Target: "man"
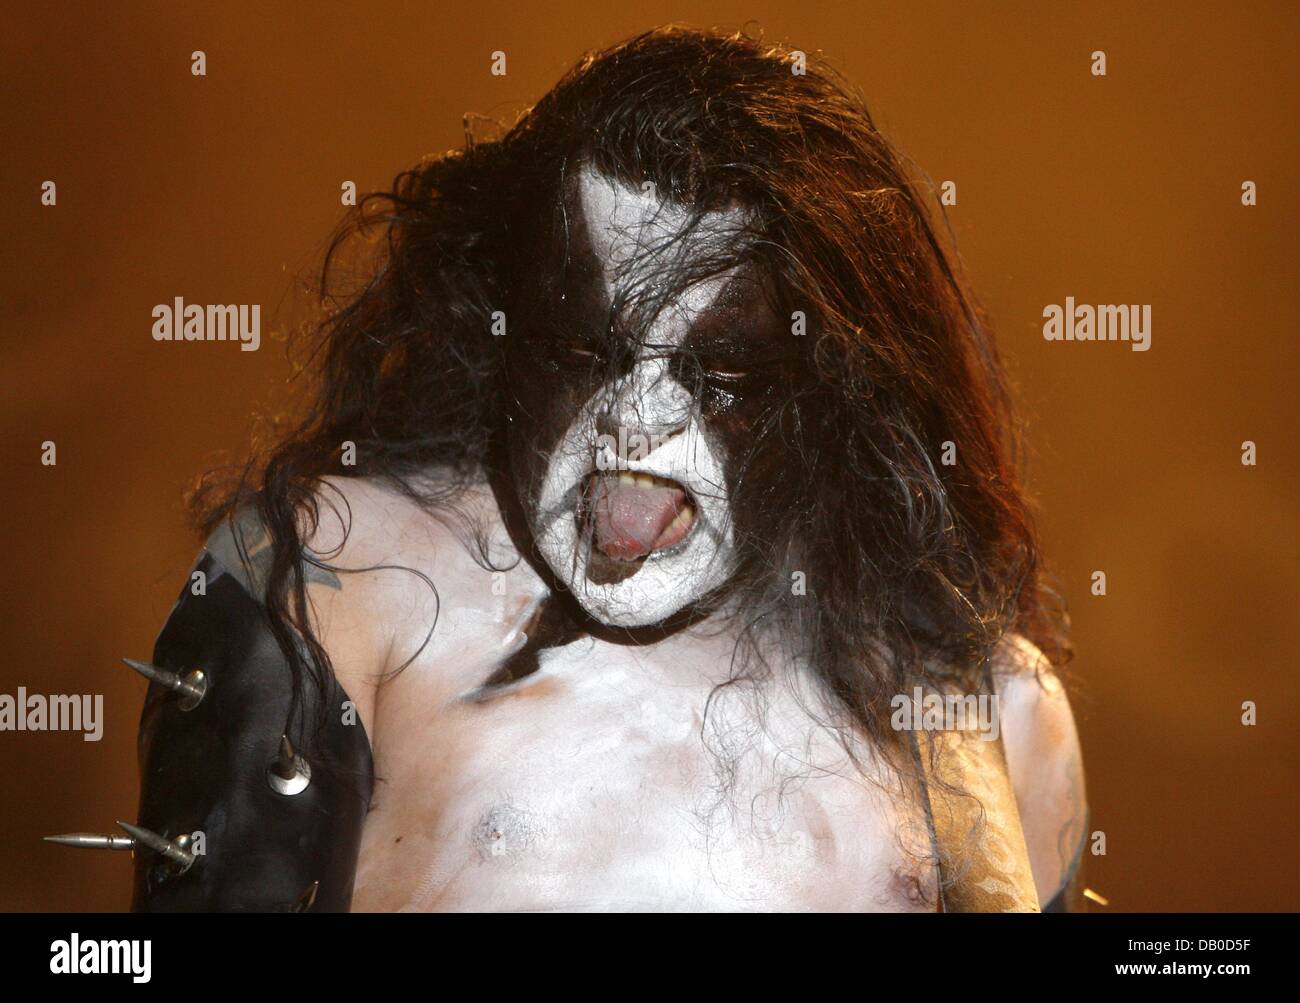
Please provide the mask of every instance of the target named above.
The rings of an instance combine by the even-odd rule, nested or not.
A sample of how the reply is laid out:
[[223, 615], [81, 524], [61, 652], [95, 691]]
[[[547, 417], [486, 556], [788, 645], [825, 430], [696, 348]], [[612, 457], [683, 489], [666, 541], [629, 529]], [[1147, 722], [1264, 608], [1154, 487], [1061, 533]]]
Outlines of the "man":
[[[1079, 750], [1068, 703], [1051, 667], [1066, 655], [1062, 619], [1040, 574], [1031, 522], [1013, 462], [1015, 432], [995, 348], [897, 159], [859, 103], [827, 73], [748, 38], [665, 28], [585, 59], [504, 136], [422, 164], [364, 207], [358, 228], [384, 226], [383, 252], [364, 288], [340, 302], [321, 327], [315, 403], [305, 421], [228, 491], [209, 484], [196, 503], [212, 536], [144, 672], [154, 679], [142, 724], [137, 909], [576, 910], [1033, 910], [1066, 905], [1086, 825]], [[994, 712], [956, 725], [946, 711], [978, 706]]]

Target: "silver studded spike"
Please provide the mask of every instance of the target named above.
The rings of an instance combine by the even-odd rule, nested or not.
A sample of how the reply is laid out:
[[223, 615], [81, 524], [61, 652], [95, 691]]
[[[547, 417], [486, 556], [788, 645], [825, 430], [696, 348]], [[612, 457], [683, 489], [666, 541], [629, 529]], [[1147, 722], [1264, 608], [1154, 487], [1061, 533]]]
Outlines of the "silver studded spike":
[[181, 871], [187, 870], [195, 861], [195, 855], [187, 849], [188, 839], [169, 840], [145, 828], [118, 820], [117, 824], [132, 837], [139, 846], [152, 850], [179, 867]]
[[136, 843], [132, 837], [115, 834], [69, 833], [42, 837], [45, 841], [61, 845], [90, 849], [127, 850], [134, 850]]
[[282, 735], [277, 759], [267, 768], [267, 780], [272, 789], [281, 795], [291, 796], [300, 793], [310, 784], [311, 770], [309, 762], [295, 750], [287, 735]]
[[312, 883], [299, 897], [295, 904], [291, 907], [290, 912], [295, 913], [305, 913], [309, 911], [316, 899], [319, 889], [320, 883], [318, 879]]
[[176, 673], [145, 662], [124, 658], [123, 662], [145, 677], [166, 687], [178, 694], [179, 698], [178, 705], [182, 711], [188, 711], [198, 706], [206, 694], [207, 678], [201, 669], [193, 670], [183, 677]]

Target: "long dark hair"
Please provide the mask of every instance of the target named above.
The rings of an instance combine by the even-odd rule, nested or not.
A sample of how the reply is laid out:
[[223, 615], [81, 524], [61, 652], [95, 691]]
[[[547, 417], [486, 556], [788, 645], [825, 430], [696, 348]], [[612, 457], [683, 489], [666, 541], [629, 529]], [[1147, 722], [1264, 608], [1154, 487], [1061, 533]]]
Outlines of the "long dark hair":
[[[309, 339], [312, 396], [306, 415], [243, 468], [234, 486], [209, 477], [194, 497], [195, 518], [209, 531], [242, 507], [255, 506], [274, 542], [266, 609], [299, 686], [328, 678], [329, 660], [307, 625], [302, 545], [318, 519], [322, 476], [377, 478], [434, 513], [454, 505], [465, 488], [499, 467], [501, 429], [512, 402], [501, 341], [491, 336], [492, 313], [516, 301], [536, 264], [520, 255], [521, 236], [562, 197], [560, 177], [582, 160], [629, 184], [648, 182], [699, 211], [734, 200], [753, 208], [760, 223], [762, 251], [785, 304], [807, 312], [811, 387], [777, 409], [758, 437], [780, 437], [799, 463], [763, 498], [741, 490], [736, 503], [767, 515], [736, 584], [755, 617], [778, 618], [854, 726], [885, 746], [889, 698], [918, 680], [970, 682], [1008, 632], [1022, 633], [1059, 666], [1068, 656], [1064, 615], [1040, 568], [1036, 535], [1018, 470], [1018, 431], [995, 344], [926, 208], [925, 187], [912, 182], [862, 103], [830, 70], [748, 36], [663, 27], [584, 58], [504, 135], [427, 161], [397, 176], [391, 191], [367, 196], [331, 244], [320, 283], [327, 314]], [[336, 282], [341, 249], [360, 234], [380, 237], [360, 286], [341, 291]], [[356, 443], [356, 466], [339, 466], [343, 442]], [[790, 598], [794, 571], [804, 574], [806, 596]]]

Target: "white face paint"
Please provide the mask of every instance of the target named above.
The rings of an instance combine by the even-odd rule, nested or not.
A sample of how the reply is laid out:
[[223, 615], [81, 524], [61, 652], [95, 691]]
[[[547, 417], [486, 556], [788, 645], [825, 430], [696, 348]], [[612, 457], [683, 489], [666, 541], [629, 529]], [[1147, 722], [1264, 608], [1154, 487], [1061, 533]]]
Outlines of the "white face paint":
[[[540, 553], [590, 616], [606, 624], [635, 628], [660, 622], [725, 583], [735, 571], [736, 559], [729, 499], [719, 450], [706, 434], [689, 391], [669, 375], [667, 351], [682, 344], [694, 319], [709, 307], [732, 276], [726, 272], [691, 286], [661, 311], [642, 340], [655, 349], [641, 348], [628, 375], [599, 389], [580, 410], [550, 458], [532, 527]], [[628, 187], [586, 168], [579, 179], [580, 202], [594, 254], [603, 264], [605, 290], [613, 303], [616, 283], [638, 284], [649, 271], [668, 262], [647, 249], [666, 243], [674, 263], [713, 250], [744, 227], [748, 217], [740, 208], [711, 213], [679, 244], [689, 214], [684, 208]], [[677, 482], [688, 492], [696, 519], [684, 540], [647, 554], [633, 575], [604, 585], [588, 580], [590, 542], [581, 534], [575, 509], [590, 476], [595, 470], [646, 474]], [[651, 449], [621, 451], [609, 437], [597, 435], [596, 416], [601, 410], [630, 436], [645, 436]]]

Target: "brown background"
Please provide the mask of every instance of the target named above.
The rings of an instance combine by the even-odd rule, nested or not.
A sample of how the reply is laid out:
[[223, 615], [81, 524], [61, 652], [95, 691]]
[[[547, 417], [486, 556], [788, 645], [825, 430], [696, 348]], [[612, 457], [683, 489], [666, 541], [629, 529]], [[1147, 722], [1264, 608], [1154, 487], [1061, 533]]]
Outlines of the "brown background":
[[[197, 546], [182, 522], [181, 492], [193, 474], [245, 445], [254, 414], [283, 396], [285, 352], [269, 335], [294, 321], [292, 286], [314, 263], [340, 209], [340, 182], [374, 189], [421, 155], [459, 145], [464, 111], [508, 117], [541, 95], [581, 52], [669, 20], [734, 28], [752, 19], [773, 38], [825, 53], [862, 89], [885, 132], [933, 179], [958, 181], [959, 206], [949, 211], [976, 287], [993, 316], [1032, 426], [1031, 480], [1040, 498], [1046, 546], [1074, 612], [1077, 698], [1095, 828], [1107, 832], [1109, 855], [1093, 863], [1091, 883], [1123, 910], [1296, 909], [1297, 786], [1295, 457], [1297, 100], [1295, 5], [1107, 5], [847, 3], [549, 3], [536, 9], [464, 0], [455, 3], [308, 7], [87, 5], [5, 15], [3, 125], [2, 413], [4, 574], [0, 692], [105, 693], [105, 738], [95, 745], [74, 734], [0, 733], [0, 909], [122, 909], [128, 900], [128, 859], [44, 845], [42, 833], [109, 829], [136, 809], [135, 729], [145, 684], [116, 663], [122, 655], [146, 657]], [[1048, 344], [1041, 336], [1041, 309], [1072, 294], [1080, 302], [1153, 304], [1153, 349], [1142, 355], [1121, 344]], [[154, 343], [150, 309], [177, 296], [196, 303], [262, 303], [263, 349], [251, 354], [224, 343]], [[57, 208], [38, 205], [42, 180], [58, 182]], [[1108, 572], [1109, 596], [1089, 595], [1092, 570]], [[207, 51], [208, 76], [190, 76], [191, 50]], [[1242, 727], [1240, 703], [1258, 701], [1259, 726]], [[1089, 75], [1092, 50], [1107, 51], [1109, 75]], [[489, 75], [490, 52], [508, 53], [508, 76]], [[58, 466], [39, 465], [40, 442], [57, 442]], [[1259, 466], [1240, 464], [1242, 440], [1258, 442]], [[1259, 184], [1258, 207], [1239, 204], [1244, 179]]]

